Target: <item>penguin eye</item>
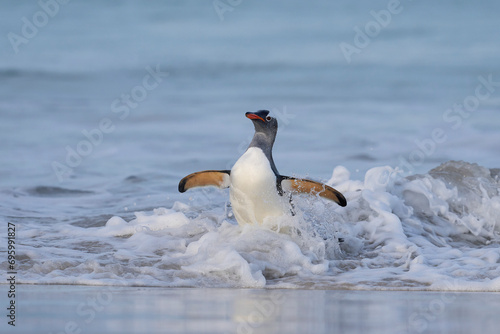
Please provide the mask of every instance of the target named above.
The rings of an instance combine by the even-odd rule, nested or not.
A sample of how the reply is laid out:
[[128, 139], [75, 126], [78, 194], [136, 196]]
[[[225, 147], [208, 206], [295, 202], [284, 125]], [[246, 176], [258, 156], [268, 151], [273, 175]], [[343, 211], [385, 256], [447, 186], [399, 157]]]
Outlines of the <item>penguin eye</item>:
[[267, 121], [271, 121], [272, 117], [271, 116], [267, 116], [266, 119]]

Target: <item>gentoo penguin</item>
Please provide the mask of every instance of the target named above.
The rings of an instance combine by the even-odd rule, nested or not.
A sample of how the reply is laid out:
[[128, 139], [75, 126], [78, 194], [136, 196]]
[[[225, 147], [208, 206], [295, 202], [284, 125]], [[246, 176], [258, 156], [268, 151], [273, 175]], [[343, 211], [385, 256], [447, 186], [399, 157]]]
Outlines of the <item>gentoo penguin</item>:
[[343, 207], [347, 204], [345, 197], [338, 191], [327, 185], [309, 180], [280, 175], [273, 160], [272, 151], [278, 128], [278, 123], [276, 118], [270, 116], [268, 110], [262, 110], [257, 112], [247, 112], [246, 117], [253, 121], [255, 132], [254, 136], [246, 152], [241, 156], [230, 170], [210, 170], [193, 173], [183, 178], [180, 182], [178, 188], [181, 194], [191, 188], [205, 186], [215, 186], [219, 188], [230, 188], [230, 201], [235, 217], [240, 225], [249, 224], [262, 224], [267, 217], [275, 217], [294, 214], [290, 196], [295, 193], [306, 193], [320, 196], [333, 201]]

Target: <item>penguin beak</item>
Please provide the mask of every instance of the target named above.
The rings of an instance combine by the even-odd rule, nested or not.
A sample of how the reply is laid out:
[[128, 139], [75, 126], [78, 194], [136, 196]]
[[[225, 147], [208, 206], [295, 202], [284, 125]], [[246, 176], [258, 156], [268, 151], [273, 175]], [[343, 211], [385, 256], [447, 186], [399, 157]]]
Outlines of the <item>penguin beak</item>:
[[253, 113], [249, 112], [245, 113], [246, 117], [252, 120], [260, 120], [264, 122], [266, 121], [261, 117]]

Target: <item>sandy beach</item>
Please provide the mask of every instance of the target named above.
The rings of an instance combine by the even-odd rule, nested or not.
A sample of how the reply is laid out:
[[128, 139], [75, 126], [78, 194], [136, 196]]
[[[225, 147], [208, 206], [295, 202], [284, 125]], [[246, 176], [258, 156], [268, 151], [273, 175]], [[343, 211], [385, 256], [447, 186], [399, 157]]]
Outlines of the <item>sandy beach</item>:
[[466, 333], [479, 332], [483, 334], [499, 332], [500, 319], [496, 314], [500, 306], [500, 293], [474, 293], [399, 291], [300, 290], [266, 289], [176, 289], [131, 287], [127, 288], [105, 287], [38, 285], [18, 285], [16, 327], [8, 326], [4, 316], [1, 333], [188, 333]]

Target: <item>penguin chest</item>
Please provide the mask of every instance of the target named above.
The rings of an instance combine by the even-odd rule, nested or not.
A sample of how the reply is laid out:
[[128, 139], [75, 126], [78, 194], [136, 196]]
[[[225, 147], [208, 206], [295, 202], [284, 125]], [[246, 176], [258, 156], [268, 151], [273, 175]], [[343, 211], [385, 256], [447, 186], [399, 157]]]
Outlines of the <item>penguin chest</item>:
[[279, 195], [276, 186], [276, 176], [273, 171], [270, 163], [268, 159], [260, 148], [250, 147], [245, 153], [235, 164], [231, 171], [230, 178], [231, 182], [230, 189], [230, 199], [234, 214], [239, 224], [262, 224], [266, 217], [275, 216], [283, 216], [287, 211], [287, 202], [283, 197]]

